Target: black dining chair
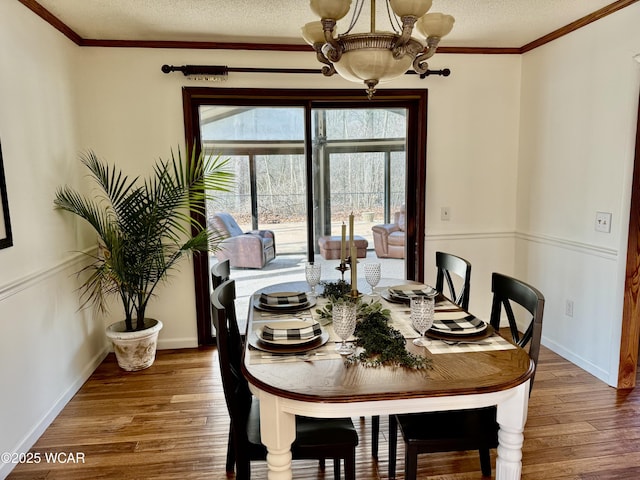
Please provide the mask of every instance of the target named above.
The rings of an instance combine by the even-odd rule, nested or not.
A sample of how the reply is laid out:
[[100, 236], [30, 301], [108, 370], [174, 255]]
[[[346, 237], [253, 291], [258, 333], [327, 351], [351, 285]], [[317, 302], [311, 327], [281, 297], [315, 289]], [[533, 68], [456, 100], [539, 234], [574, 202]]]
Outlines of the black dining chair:
[[[211, 301], [217, 333], [216, 337], [223, 388], [233, 431], [236, 479], [241, 480], [249, 480], [251, 475], [250, 464], [251, 460], [266, 460], [267, 448], [261, 443], [259, 401], [250, 392], [247, 381], [242, 374], [242, 356], [243, 346], [237, 324], [234, 302], [235, 298], [235, 280], [228, 280], [220, 285], [211, 295]], [[345, 480], [355, 480], [355, 450], [358, 443], [358, 434], [350, 418], [320, 419], [296, 416], [296, 439], [291, 448], [293, 459], [318, 459], [323, 469], [325, 459], [330, 458], [334, 460], [334, 478], [340, 480], [340, 460], [344, 460]]]
[[[405, 445], [405, 480], [415, 480], [417, 475], [417, 460], [419, 454], [428, 453], [471, 450], [479, 450], [482, 475], [491, 476], [490, 449], [498, 447], [498, 432], [499, 428], [496, 418], [497, 407], [492, 406], [476, 409], [396, 415], [390, 416], [389, 439], [389, 477], [395, 479], [397, 442], [397, 430], [399, 426]], [[495, 330], [499, 332], [502, 310], [507, 317], [513, 342], [521, 347], [528, 346], [531, 358], [537, 366], [540, 344], [544, 304], [544, 296], [534, 287], [514, 278], [494, 272], [492, 278], [493, 299], [490, 322]], [[524, 329], [524, 334], [520, 333], [512, 305], [520, 305], [531, 316]], [[532, 387], [534, 377], [530, 379]]]
[[[470, 289], [471, 265], [468, 261], [461, 257], [448, 253], [438, 251], [436, 254], [436, 265], [437, 269], [436, 284], [436, 290], [444, 294], [463, 309], [468, 310]], [[380, 420], [379, 416], [372, 416], [372, 457], [378, 458]], [[446, 281], [448, 292], [443, 290]], [[458, 276], [457, 280], [454, 276]]]
[[[437, 251], [436, 256], [437, 277], [436, 278], [436, 290], [442, 293], [464, 309], [468, 310], [470, 295], [471, 264], [464, 258], [448, 253]], [[445, 281], [447, 286], [448, 292], [444, 291]], [[457, 276], [457, 283], [452, 275]]]
[[[230, 259], [225, 259], [227, 260], [219, 261], [212, 266], [210, 270], [211, 278], [211, 286], [212, 292], [216, 290], [224, 282], [230, 279]], [[235, 457], [233, 433], [233, 429], [230, 425], [227, 449], [226, 466], [226, 472], [234, 472]], [[214, 319], [214, 313], [212, 310], [211, 321], [212, 332], [216, 331]]]
[[214, 264], [211, 268], [211, 281], [212, 289], [214, 290], [230, 278], [230, 259], [225, 259], [227, 260], [220, 261]]

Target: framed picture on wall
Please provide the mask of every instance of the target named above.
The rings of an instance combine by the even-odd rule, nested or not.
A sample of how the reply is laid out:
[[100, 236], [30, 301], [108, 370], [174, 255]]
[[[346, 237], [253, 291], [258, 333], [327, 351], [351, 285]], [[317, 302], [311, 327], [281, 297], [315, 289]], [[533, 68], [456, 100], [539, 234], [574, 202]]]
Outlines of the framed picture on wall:
[[0, 248], [7, 248], [13, 245], [10, 220], [9, 209], [6, 186], [3, 163], [2, 151], [0, 142]]

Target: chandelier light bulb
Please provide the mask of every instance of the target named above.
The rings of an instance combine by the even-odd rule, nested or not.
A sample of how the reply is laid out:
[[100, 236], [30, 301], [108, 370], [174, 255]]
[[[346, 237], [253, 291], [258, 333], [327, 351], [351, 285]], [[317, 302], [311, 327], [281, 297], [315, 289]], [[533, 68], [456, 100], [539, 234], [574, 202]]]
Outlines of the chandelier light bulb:
[[306, 23], [301, 29], [303, 38], [309, 45], [313, 46], [318, 43], [325, 43], [325, 36], [322, 23], [323, 22], [317, 21]]
[[453, 16], [440, 13], [429, 13], [420, 18], [417, 23], [417, 28], [422, 35], [426, 38], [431, 37], [435, 37], [442, 38], [451, 32], [455, 21]]
[[417, 18], [421, 17], [426, 14], [432, 5], [432, 0], [389, 0], [390, 5], [396, 15], [401, 18], [405, 16], [413, 16]]
[[340, 20], [348, 13], [351, 5], [351, 0], [310, 0], [310, 9], [319, 17], [322, 19], [329, 19]]

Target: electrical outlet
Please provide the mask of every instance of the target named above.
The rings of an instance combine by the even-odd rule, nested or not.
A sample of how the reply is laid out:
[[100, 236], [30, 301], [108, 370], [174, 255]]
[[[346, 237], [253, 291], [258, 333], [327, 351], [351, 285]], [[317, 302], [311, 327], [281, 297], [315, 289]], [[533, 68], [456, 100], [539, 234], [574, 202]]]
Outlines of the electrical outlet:
[[612, 214], [609, 212], [596, 212], [595, 229], [597, 231], [605, 233], [611, 233], [611, 222]]
[[565, 307], [565, 315], [569, 317], [573, 317], [574, 305], [573, 301], [571, 300], [566, 300]]
[[441, 207], [441, 221], [449, 221], [451, 216], [450, 207]]

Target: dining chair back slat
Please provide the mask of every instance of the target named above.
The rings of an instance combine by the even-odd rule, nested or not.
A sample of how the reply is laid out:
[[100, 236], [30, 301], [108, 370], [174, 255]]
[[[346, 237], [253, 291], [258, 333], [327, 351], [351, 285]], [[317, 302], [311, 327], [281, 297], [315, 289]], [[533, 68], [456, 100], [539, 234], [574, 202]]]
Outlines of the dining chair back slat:
[[[519, 346], [524, 348], [528, 346], [530, 358], [537, 364], [540, 347], [544, 306], [544, 295], [534, 287], [524, 282], [500, 273], [492, 273], [492, 286], [493, 298], [490, 322], [494, 329], [499, 331], [504, 310], [513, 342]], [[526, 322], [521, 321], [519, 326], [512, 304], [518, 305], [527, 312], [529, 317]], [[533, 377], [530, 383], [533, 384]]]
[[220, 261], [214, 264], [211, 268], [211, 281], [212, 289], [214, 290], [218, 287], [224, 282], [230, 279], [230, 259], [225, 259], [227, 260]]
[[[467, 311], [469, 306], [470, 292], [471, 264], [463, 258], [452, 254], [438, 251], [436, 254], [436, 265], [437, 269], [436, 284], [435, 289], [444, 294]], [[462, 282], [458, 289], [451, 274], [453, 274], [460, 278]], [[443, 290], [446, 282], [448, 293]]]

